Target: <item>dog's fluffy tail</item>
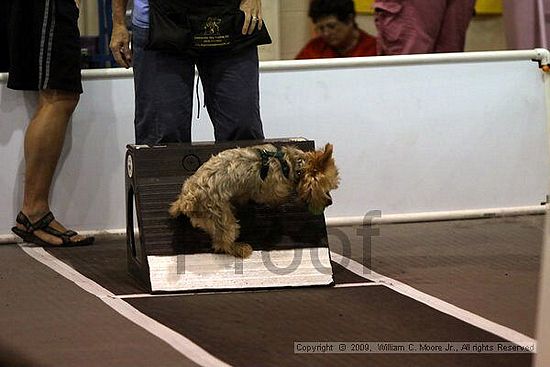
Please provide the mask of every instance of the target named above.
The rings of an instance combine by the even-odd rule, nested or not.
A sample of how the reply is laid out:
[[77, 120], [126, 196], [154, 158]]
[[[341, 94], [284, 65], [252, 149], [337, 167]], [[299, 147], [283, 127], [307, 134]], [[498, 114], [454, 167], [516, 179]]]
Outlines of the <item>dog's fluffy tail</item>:
[[181, 195], [183, 196], [178, 197], [178, 199], [172, 203], [171, 204], [169, 209], [169, 213], [172, 217], [176, 217], [181, 214], [185, 214], [193, 211], [194, 210], [194, 206], [192, 198], [191, 198], [186, 195]]
[[179, 203], [180, 203], [180, 199], [179, 199], [172, 203], [171, 204], [169, 209], [169, 213], [172, 217], [176, 217], [181, 213]]

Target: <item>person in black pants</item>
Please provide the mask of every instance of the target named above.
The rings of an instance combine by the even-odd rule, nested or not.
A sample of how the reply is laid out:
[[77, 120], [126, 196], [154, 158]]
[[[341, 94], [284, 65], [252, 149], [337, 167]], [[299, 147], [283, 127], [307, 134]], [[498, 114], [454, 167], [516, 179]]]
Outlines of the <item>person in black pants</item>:
[[126, 68], [133, 66], [135, 90], [135, 128], [136, 144], [146, 144], [151, 145], [191, 141], [191, 128], [195, 73], [196, 66], [202, 83], [207, 110], [214, 127], [215, 141], [253, 140], [264, 138], [259, 101], [259, 66], [257, 45], [272, 42], [263, 23], [260, 0], [133, 0], [132, 41], [126, 25], [125, 13], [128, 0], [113, 0], [113, 28], [110, 45], [114, 57], [118, 64]]

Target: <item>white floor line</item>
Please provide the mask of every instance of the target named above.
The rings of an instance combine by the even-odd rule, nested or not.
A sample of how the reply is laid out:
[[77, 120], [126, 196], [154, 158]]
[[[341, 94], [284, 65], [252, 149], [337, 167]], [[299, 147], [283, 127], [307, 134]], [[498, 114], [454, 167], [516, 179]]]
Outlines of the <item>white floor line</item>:
[[98, 284], [81, 274], [71, 267], [56, 258], [40, 247], [31, 247], [24, 244], [19, 244], [23, 251], [36, 260], [42, 263], [74, 283], [87, 292], [97, 297], [120, 314], [157, 337], [164, 341], [187, 358], [202, 366], [229, 367], [231, 366], [218, 359], [187, 338], [144, 314], [139, 311], [123, 300], [118, 298], [112, 293]]
[[[117, 295], [116, 298], [123, 299], [149, 298], [171, 297], [176, 297], [192, 295], [199, 295], [199, 293], [160, 293], [156, 294], [144, 293], [141, 293], [137, 294], [131, 294]], [[205, 294], [212, 294], [210, 293], [202, 293]]]
[[350, 283], [336, 284], [335, 283], [334, 288], [347, 288], [362, 287], [377, 286], [381, 286], [381, 284], [374, 282], [361, 282], [359, 283]]
[[411, 298], [439, 311], [454, 317], [511, 342], [516, 343], [526, 343], [535, 344], [535, 339], [509, 328], [491, 321], [471, 312], [458, 307], [435, 297], [422, 292], [410, 286], [396, 280], [377, 273], [367, 268], [363, 265], [353, 260], [331, 251], [331, 260], [336, 262], [350, 271], [362, 277], [378, 284], [382, 284], [399, 293]]
[[250, 293], [264, 293], [269, 291], [267, 290], [250, 290], [240, 291], [235, 289], [233, 290], [222, 290], [218, 291], [198, 292], [172, 293], [144, 293], [132, 294], [118, 295], [114, 297], [121, 299], [142, 298], [172, 297], [177, 297], [201, 295], [212, 295], [227, 294]]
[[[280, 291], [282, 289], [261, 289], [259, 290], [246, 290], [242, 291], [236, 290], [231, 290], [211, 292], [203, 292], [169, 293], [159, 293], [155, 294], [145, 293], [131, 294], [119, 295], [113, 296], [120, 299], [143, 298], [168, 297], [188, 296], [203, 295], [235, 294], [244, 293], [263, 293], [276, 291]], [[332, 287], [335, 288], [347, 288], [354, 287], [375, 286], [379, 286], [382, 284], [371, 282], [359, 282], [357, 283], [349, 283], [337, 284]], [[310, 288], [330, 288], [330, 286], [314, 286]], [[307, 289], [311, 287], [298, 287], [300, 288]], [[281, 288], [284, 289], [294, 289], [292, 288]]]

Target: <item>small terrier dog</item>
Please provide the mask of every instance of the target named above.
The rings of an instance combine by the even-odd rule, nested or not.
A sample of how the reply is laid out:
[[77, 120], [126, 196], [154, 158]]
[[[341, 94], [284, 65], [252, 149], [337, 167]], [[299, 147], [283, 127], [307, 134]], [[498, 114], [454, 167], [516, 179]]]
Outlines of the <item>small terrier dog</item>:
[[296, 193], [299, 199], [307, 205], [310, 212], [317, 215], [321, 214], [325, 207], [333, 203], [329, 192], [339, 186], [339, 173], [332, 156], [333, 146], [329, 143], [321, 150], [305, 152], [292, 146], [276, 147], [270, 144], [249, 147], [225, 150], [212, 157], [199, 168], [183, 185], [181, 193], [176, 201], [172, 203], [169, 212], [174, 218], [183, 213], [189, 217], [192, 225], [205, 231], [211, 238], [214, 251], [218, 253], [224, 253], [241, 258], [249, 257], [253, 250], [249, 244], [235, 242], [239, 235], [240, 227], [234, 213], [234, 206], [244, 204], [249, 201], [272, 206], [277, 206], [289, 200], [291, 194]]

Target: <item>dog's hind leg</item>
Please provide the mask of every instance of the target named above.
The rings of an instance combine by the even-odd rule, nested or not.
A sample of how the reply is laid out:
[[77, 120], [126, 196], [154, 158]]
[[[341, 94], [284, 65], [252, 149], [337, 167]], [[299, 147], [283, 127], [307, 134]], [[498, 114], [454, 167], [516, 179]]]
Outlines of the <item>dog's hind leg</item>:
[[192, 225], [202, 229], [210, 235], [214, 251], [220, 253], [225, 253], [236, 257], [245, 258], [249, 257], [253, 252], [252, 247], [248, 244], [235, 242], [239, 235], [239, 231], [240, 227], [230, 208], [225, 206], [217, 211], [211, 211], [208, 215], [190, 218]]

